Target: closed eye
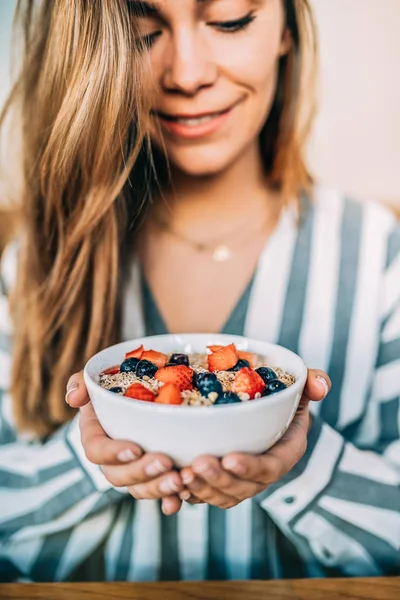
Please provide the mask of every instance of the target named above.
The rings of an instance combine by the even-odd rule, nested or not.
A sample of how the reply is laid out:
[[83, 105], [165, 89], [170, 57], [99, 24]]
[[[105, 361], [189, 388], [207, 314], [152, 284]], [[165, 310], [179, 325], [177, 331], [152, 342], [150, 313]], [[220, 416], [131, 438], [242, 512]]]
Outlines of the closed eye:
[[219, 22], [211, 22], [208, 24], [223, 32], [231, 33], [239, 31], [245, 29], [250, 23], [254, 21], [256, 17], [253, 13], [249, 13], [249, 14], [239, 19], [235, 20]]

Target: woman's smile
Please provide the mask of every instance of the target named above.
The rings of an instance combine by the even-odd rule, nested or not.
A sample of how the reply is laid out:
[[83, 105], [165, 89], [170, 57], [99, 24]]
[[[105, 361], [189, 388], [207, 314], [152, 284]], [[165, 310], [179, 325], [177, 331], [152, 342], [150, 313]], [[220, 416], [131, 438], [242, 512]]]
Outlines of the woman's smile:
[[220, 130], [222, 126], [226, 124], [235, 108], [236, 104], [222, 111], [206, 112], [196, 114], [192, 113], [180, 114], [168, 114], [160, 112], [156, 113], [160, 124], [164, 130], [173, 136], [188, 139], [196, 139], [208, 136]]

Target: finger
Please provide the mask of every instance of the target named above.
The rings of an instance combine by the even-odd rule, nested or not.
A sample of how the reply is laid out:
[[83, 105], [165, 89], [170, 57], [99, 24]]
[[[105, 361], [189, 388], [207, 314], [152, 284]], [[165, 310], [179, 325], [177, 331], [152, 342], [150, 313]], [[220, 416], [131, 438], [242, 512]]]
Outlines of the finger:
[[217, 458], [210, 456], [204, 456], [196, 459], [192, 466], [193, 471], [200, 476], [207, 483], [213, 488], [218, 490], [241, 501], [247, 498], [253, 497], [262, 491], [264, 487], [260, 484], [252, 481], [242, 480], [223, 469], [220, 462]]
[[317, 401], [321, 400], [326, 397], [329, 392], [331, 388], [331, 381], [328, 375], [324, 371], [317, 369], [311, 369], [308, 371], [308, 375], [304, 391], [303, 393], [306, 398], [310, 400]]
[[277, 481], [290, 471], [303, 455], [307, 446], [308, 408], [296, 414], [285, 435], [270, 449], [266, 453], [259, 455], [253, 455], [242, 453], [233, 453], [227, 456], [222, 459], [222, 467], [233, 474], [242, 479], [253, 481], [266, 485]]
[[83, 371], [73, 374], [70, 378], [67, 384], [65, 400], [71, 407], [78, 408], [83, 406], [87, 404], [90, 400], [84, 380], [83, 375]]
[[99, 422], [93, 408], [91, 403], [89, 403], [80, 409], [80, 422], [81, 440], [86, 456], [90, 462], [100, 465], [119, 464], [134, 461], [141, 457], [143, 453], [142, 449], [137, 445], [132, 442], [121, 440], [113, 440], [108, 437]]
[[183, 490], [183, 484], [180, 476], [176, 471], [172, 471], [164, 475], [155, 478], [145, 483], [136, 484], [128, 488], [129, 493], [136, 499], [158, 499], [178, 494]]
[[220, 507], [221, 508], [230, 508], [238, 504], [238, 500], [218, 490], [213, 488], [199, 476], [195, 475], [191, 468], [181, 470], [182, 480], [189, 492], [198, 499], [211, 505]]
[[204, 504], [204, 501], [191, 494], [189, 490], [185, 489], [179, 494], [180, 499], [191, 505], [200, 504]]
[[178, 513], [182, 505], [182, 501], [178, 496], [174, 495], [165, 498], [163, 498], [161, 508], [162, 508], [162, 512], [166, 515], [170, 515]]
[[122, 465], [103, 466], [102, 471], [111, 484], [116, 487], [123, 487], [134, 486], [148, 482], [163, 475], [172, 470], [173, 466], [171, 459], [165, 455], [148, 453], [141, 458], [133, 462]]

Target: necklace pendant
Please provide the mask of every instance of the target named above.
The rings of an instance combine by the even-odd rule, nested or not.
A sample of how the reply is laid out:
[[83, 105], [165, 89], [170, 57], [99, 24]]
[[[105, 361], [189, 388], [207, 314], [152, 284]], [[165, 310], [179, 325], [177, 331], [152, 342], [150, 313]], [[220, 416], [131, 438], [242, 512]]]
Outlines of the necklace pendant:
[[230, 259], [232, 254], [230, 249], [225, 245], [218, 245], [214, 250], [212, 256], [212, 257], [215, 262], [224, 262]]

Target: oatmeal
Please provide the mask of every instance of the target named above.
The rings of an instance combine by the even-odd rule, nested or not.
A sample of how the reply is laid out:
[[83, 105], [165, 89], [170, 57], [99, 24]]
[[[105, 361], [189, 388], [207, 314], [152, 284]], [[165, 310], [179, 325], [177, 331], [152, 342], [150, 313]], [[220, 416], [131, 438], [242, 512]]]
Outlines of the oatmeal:
[[121, 364], [107, 369], [100, 374], [99, 383], [102, 387], [112, 392], [139, 400], [170, 404], [193, 406], [210, 406], [246, 402], [273, 394], [287, 388], [295, 382], [295, 377], [281, 368], [267, 365], [264, 357], [253, 353], [238, 351], [233, 343], [226, 346], [208, 346], [209, 352], [188, 354], [176, 353], [166, 354], [152, 350], [145, 350], [142, 346], [126, 354], [125, 359]]

